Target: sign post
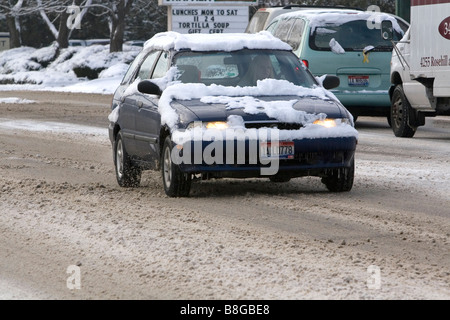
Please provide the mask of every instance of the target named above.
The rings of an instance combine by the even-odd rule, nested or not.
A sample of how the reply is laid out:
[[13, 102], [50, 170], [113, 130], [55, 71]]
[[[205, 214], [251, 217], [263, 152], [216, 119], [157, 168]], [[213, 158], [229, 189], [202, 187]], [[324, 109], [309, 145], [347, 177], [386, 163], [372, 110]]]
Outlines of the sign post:
[[0, 32], [0, 51], [2, 51], [10, 49], [10, 36], [9, 32]]
[[249, 22], [249, 6], [256, 6], [259, 0], [159, 0], [159, 5], [164, 5], [168, 6], [168, 30], [183, 33], [207, 33], [211, 34], [218, 33], [237, 33], [244, 32]]

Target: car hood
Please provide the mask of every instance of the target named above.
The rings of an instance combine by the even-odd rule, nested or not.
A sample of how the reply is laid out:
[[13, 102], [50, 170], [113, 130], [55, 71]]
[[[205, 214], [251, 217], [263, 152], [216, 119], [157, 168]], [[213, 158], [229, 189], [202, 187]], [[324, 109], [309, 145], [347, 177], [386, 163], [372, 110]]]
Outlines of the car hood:
[[[172, 104], [183, 117], [185, 123], [189, 123], [193, 121], [226, 121], [230, 115], [234, 115], [241, 116], [246, 121], [259, 121], [276, 120], [270, 117], [263, 111], [256, 114], [245, 113], [244, 108], [230, 108], [227, 104], [221, 103], [205, 103], [196, 98], [191, 100], [176, 100]], [[340, 103], [334, 100], [325, 100], [315, 97], [283, 96], [261, 96], [256, 98], [261, 101], [269, 102], [298, 100], [293, 106], [294, 110], [303, 111], [310, 114], [326, 114], [328, 118], [349, 118], [350, 114]]]

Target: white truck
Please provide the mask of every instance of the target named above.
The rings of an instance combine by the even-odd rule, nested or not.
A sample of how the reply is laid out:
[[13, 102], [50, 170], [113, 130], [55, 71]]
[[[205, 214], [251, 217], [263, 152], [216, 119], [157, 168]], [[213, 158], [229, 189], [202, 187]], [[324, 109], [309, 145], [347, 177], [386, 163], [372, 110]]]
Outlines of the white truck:
[[[392, 86], [390, 90], [391, 104], [391, 125], [396, 137], [413, 137], [418, 127], [425, 125], [425, 118], [440, 115], [450, 115], [450, 0], [411, 0], [411, 25], [403, 39], [394, 46], [391, 62], [391, 80]], [[385, 38], [391, 38], [392, 26], [383, 22], [381, 35]]]

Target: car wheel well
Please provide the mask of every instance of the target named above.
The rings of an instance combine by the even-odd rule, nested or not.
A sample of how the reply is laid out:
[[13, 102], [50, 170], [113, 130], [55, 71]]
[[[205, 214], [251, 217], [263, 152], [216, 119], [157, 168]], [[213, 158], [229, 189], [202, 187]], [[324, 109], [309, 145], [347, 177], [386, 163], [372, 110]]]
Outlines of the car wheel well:
[[164, 146], [164, 142], [166, 138], [166, 137], [170, 136], [170, 129], [168, 127], [164, 126], [160, 128], [160, 135], [159, 144], [160, 154], [162, 154], [162, 150]]
[[393, 94], [396, 87], [396, 86], [404, 84], [403, 83], [402, 78], [398, 72], [394, 72], [391, 76], [391, 86], [389, 89], [389, 96], [392, 101]]
[[401, 77], [399, 73], [398, 72], [394, 72], [391, 76], [391, 83], [394, 85], [402, 84], [403, 82]]
[[113, 131], [114, 142], [117, 138], [117, 136], [119, 132], [121, 129], [119, 125], [117, 124], [115, 124]]

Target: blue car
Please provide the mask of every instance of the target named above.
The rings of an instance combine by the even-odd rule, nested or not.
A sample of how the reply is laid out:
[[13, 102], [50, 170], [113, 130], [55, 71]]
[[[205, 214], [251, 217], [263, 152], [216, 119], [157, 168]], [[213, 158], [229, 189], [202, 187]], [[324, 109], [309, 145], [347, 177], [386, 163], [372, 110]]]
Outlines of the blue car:
[[214, 35], [165, 32], [156, 35], [146, 43], [143, 49], [130, 66], [114, 96], [109, 117], [109, 135], [112, 146], [116, 177], [119, 185], [125, 187], [139, 187], [142, 170], [160, 170], [165, 192], [170, 197], [189, 196], [192, 183], [198, 180], [216, 178], [265, 178], [275, 182], [285, 182], [297, 177], [318, 176], [331, 192], [351, 191], [354, 178], [354, 159], [358, 135], [354, 127], [352, 116], [328, 89], [339, 86], [339, 79], [333, 76], [326, 77], [319, 83], [293, 53], [289, 46], [267, 32], [255, 34], [230, 34]]

